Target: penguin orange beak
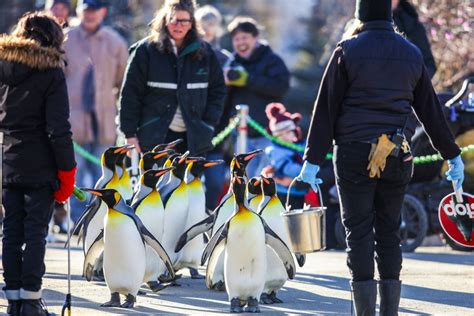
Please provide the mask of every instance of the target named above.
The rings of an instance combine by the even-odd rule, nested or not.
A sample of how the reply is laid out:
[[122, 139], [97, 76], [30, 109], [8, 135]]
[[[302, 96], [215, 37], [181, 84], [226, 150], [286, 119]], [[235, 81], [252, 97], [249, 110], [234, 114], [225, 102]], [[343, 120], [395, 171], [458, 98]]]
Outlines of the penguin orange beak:
[[160, 152], [153, 156], [154, 159], [158, 159], [165, 156], [169, 154], [172, 150], [164, 150]]
[[176, 140], [171, 142], [167, 144], [165, 148], [168, 149], [174, 148], [174, 147], [185, 140], [181, 139], [178, 139]]
[[218, 161], [213, 161], [207, 162], [202, 165], [206, 168], [207, 168], [220, 164], [224, 162], [223, 160], [216, 160]]
[[82, 191], [88, 192], [92, 194], [93, 195], [98, 196], [102, 196], [104, 195], [100, 192], [92, 189], [85, 188], [81, 188]]
[[249, 161], [255, 157], [262, 152], [264, 151], [261, 149], [257, 149], [259, 150], [256, 150], [246, 155], [244, 158], [245, 161]]
[[261, 181], [260, 180], [256, 180], [254, 184], [252, 184], [256, 187], [260, 185]]
[[262, 177], [263, 180], [266, 184], [270, 184], [270, 181], [264, 177]]
[[171, 168], [167, 168], [157, 171], [155, 174], [156, 177], [159, 177], [169, 172], [170, 171], [176, 169], [173, 167], [169, 167]]
[[185, 153], [180, 157], [179, 164], [181, 164], [186, 161], [187, 157], [188, 157], [190, 152], [188, 151]]

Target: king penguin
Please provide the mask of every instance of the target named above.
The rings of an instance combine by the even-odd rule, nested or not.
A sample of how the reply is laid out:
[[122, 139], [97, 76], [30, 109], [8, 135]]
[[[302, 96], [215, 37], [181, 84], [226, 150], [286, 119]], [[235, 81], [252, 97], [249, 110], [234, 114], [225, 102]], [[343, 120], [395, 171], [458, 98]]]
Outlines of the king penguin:
[[[160, 194], [156, 189], [156, 185], [161, 176], [162, 176], [174, 168], [165, 168], [167, 169], [154, 170], [152, 169], [145, 172], [140, 176], [140, 180], [138, 190], [134, 197], [131, 206], [135, 213], [142, 221], [147, 229], [154, 235], [157, 240], [162, 240], [164, 228], [164, 209]], [[146, 268], [144, 280], [151, 289], [156, 292], [162, 289], [157, 280], [161, 272], [159, 271], [160, 259], [152, 248], [148, 246], [146, 248]]]
[[152, 150], [152, 152], [156, 152], [154, 153], [160, 152], [164, 150], [170, 149], [174, 149], [176, 146], [182, 142], [183, 142], [183, 139], [178, 139], [169, 143], [161, 144], [155, 146]]
[[[187, 220], [185, 229], [187, 229], [199, 222], [208, 216], [206, 212], [205, 193], [204, 186], [201, 180], [202, 175], [206, 169], [225, 162], [221, 160], [217, 161], [210, 161], [203, 158], [192, 158], [194, 161], [189, 163], [186, 173], [186, 179], [189, 201], [189, 206]], [[205, 246], [204, 240], [204, 236], [200, 235], [187, 243], [182, 250], [179, 262], [175, 265], [175, 269], [178, 270], [186, 267], [190, 268], [191, 278], [196, 279], [204, 278], [198, 274], [197, 269], [200, 263], [202, 252]]]
[[116, 166], [117, 174], [119, 178], [118, 186], [116, 189], [126, 201], [130, 201], [133, 195], [134, 189], [130, 178], [130, 174], [126, 168], [125, 159], [128, 151], [122, 151], [118, 156], [116, 162]]
[[[184, 246], [188, 242], [197, 236], [211, 230], [211, 236], [232, 216], [235, 210], [235, 196], [230, 186], [229, 190], [217, 207], [207, 218], [191, 227], [180, 237], [175, 249], [178, 253]], [[207, 278], [212, 281], [206, 283], [208, 288], [219, 291], [224, 291], [225, 289], [223, 263], [223, 252], [220, 256], [220, 260], [217, 260], [215, 265], [208, 265], [206, 270]], [[235, 155], [231, 162], [230, 168], [231, 172], [231, 180], [234, 175], [246, 178], [246, 174], [245, 169], [249, 162], [263, 150], [257, 150], [250, 153]]]
[[[263, 192], [264, 196], [258, 207], [258, 214], [264, 219], [267, 224], [282, 240], [291, 250], [291, 246], [287, 232], [284, 225], [282, 214], [286, 211], [276, 193], [276, 186], [273, 178], [267, 178], [261, 175], [261, 191]], [[277, 291], [284, 285], [288, 278], [285, 268], [280, 259], [270, 247], [266, 248], [267, 261], [266, 280], [264, 290], [260, 298], [260, 302], [264, 304], [283, 303], [280, 299], [276, 297]], [[301, 260], [305, 260], [298, 254], [297, 260], [301, 267]]]
[[254, 313], [259, 312], [259, 298], [264, 288], [265, 283], [267, 266], [266, 245], [271, 247], [283, 262], [288, 278], [292, 279], [295, 274], [295, 265], [291, 252], [283, 241], [278, 237], [258, 214], [249, 209], [245, 198], [246, 188], [245, 178], [234, 176], [232, 186], [235, 197], [235, 214], [214, 234], [203, 253], [202, 264], [209, 258], [209, 266], [218, 260], [219, 253], [224, 252], [224, 272], [225, 284], [230, 303], [230, 312], [235, 313], [243, 312], [242, 306], [248, 305], [244, 311]]
[[[176, 168], [169, 173], [170, 175], [168, 182], [159, 189], [162, 199], [165, 211], [164, 220], [164, 232], [162, 242], [163, 246], [167, 250], [174, 266], [178, 261], [181, 254], [173, 251], [180, 236], [184, 230], [186, 225], [189, 205], [189, 200], [187, 186], [185, 180], [185, 175], [187, 166], [189, 151], [184, 154], [174, 158], [171, 166]], [[168, 279], [165, 277], [161, 277], [161, 282]], [[164, 267], [161, 267], [162, 272], [164, 272]]]
[[[107, 205], [108, 210], [104, 220], [104, 229], [94, 242], [85, 256], [84, 265], [84, 274], [89, 281], [92, 276], [93, 264], [104, 248], [104, 272], [105, 280], [111, 294], [111, 300], [101, 305], [105, 307], [117, 307], [132, 308], [136, 300], [136, 296], [143, 281], [146, 267], [146, 244], [153, 248], [163, 261], [170, 274], [174, 276], [172, 264], [168, 255], [157, 239], [146, 228], [130, 206], [128, 206], [117, 191], [112, 189], [84, 189], [100, 198]], [[124, 302], [121, 306], [120, 294], [127, 296]]]
[[[83, 243], [84, 253], [88, 250], [93, 241], [96, 239], [103, 227], [103, 219], [106, 213], [107, 209], [106, 205], [100, 199], [93, 195], [89, 203], [89, 204], [78, 220], [74, 229], [74, 233], [78, 233], [80, 235], [78, 242], [82, 239]], [[115, 147], [110, 147], [103, 152], [101, 156], [101, 160], [102, 176], [99, 178], [94, 187], [95, 189], [112, 188], [118, 188], [120, 185], [120, 177], [117, 172], [116, 162], [120, 155], [125, 154], [130, 150], [131, 146], [125, 145], [127, 146]]]
[[260, 183], [261, 182], [259, 178], [257, 177], [252, 177], [247, 184], [247, 199], [249, 206], [249, 207], [252, 211], [257, 212], [258, 208], [258, 206], [263, 198], [263, 194]]

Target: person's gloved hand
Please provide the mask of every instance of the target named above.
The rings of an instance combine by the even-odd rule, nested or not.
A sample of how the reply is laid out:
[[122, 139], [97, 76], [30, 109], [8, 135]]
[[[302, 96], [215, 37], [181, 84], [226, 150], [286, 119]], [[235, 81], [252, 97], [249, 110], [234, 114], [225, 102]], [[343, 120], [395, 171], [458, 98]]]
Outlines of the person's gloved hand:
[[452, 159], [448, 160], [448, 162], [449, 170], [444, 174], [447, 176], [447, 180], [452, 181], [457, 181], [456, 186], [456, 190], [460, 189], [464, 180], [464, 164], [462, 160], [461, 155], [458, 155], [458, 156]]
[[226, 72], [226, 84], [230, 86], [242, 87], [246, 86], [249, 75], [245, 68], [242, 66], [239, 66], [232, 68]]
[[59, 183], [59, 189], [54, 192], [54, 200], [58, 202], [58, 203], [62, 203], [66, 202], [68, 198], [72, 195], [74, 188], [76, 171], [78, 167], [74, 167], [73, 169], [68, 171], [62, 170], [58, 170], [57, 174], [57, 178]]
[[323, 183], [322, 179], [316, 177], [318, 172], [319, 172], [320, 168], [318, 165], [309, 163], [310, 162], [305, 161], [302, 168], [300, 173], [297, 177], [296, 180], [304, 182], [310, 184], [313, 190], [316, 192], [318, 191], [316, 185], [317, 183], [318, 185]]

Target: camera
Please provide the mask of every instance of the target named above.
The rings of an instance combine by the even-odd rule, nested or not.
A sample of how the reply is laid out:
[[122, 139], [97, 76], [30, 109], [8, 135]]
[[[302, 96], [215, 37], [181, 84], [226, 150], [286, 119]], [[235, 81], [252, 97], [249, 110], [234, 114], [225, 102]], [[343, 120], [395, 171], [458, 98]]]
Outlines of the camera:
[[227, 75], [228, 80], [233, 81], [238, 80], [242, 75], [240, 71], [236, 68], [230, 68], [232, 69], [228, 70]]

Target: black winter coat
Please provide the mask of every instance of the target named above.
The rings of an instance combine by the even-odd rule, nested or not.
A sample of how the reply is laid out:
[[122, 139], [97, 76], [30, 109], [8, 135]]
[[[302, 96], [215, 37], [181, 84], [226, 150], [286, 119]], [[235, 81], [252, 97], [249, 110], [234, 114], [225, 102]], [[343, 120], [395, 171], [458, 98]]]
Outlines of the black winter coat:
[[66, 84], [62, 68], [64, 64], [61, 54], [52, 48], [43, 48], [34, 41], [10, 36], [1, 36], [0, 41], [0, 131], [4, 133], [3, 155], [3, 183], [40, 184], [54, 184], [56, 180], [57, 170], [70, 170], [75, 167], [74, 153], [69, 118], [69, 108]]
[[[120, 128], [127, 138], [138, 137], [142, 150], [146, 151], [151, 149], [156, 145], [164, 141], [169, 128], [179, 104], [187, 130], [188, 148], [192, 155], [201, 154], [212, 149], [212, 140], [215, 128], [222, 114], [224, 97], [226, 92], [222, 71], [218, 61], [210, 45], [203, 42], [194, 42], [182, 50], [178, 57], [173, 53], [161, 52], [154, 43], [147, 38], [131, 46], [131, 52], [120, 97]], [[195, 53], [198, 49], [202, 51], [202, 58], [198, 59]]]
[[[245, 59], [236, 54], [231, 66], [238, 64], [242, 65], [249, 74], [246, 86], [242, 87], [229, 87], [227, 102], [229, 102], [232, 109], [239, 104], [245, 104], [249, 106], [249, 113], [252, 118], [265, 127], [268, 125], [268, 119], [264, 110], [268, 104], [274, 102], [281, 102], [289, 88], [290, 74], [283, 60], [272, 51], [270, 47], [264, 44], [260, 44], [251, 55], [249, 59]], [[251, 128], [249, 131], [249, 137], [257, 137], [261, 135]]]

